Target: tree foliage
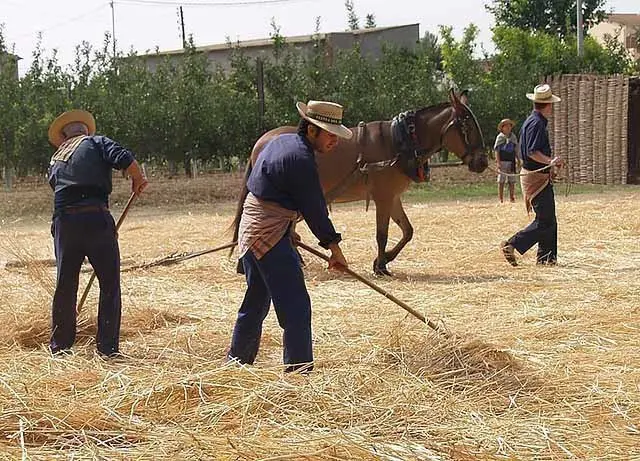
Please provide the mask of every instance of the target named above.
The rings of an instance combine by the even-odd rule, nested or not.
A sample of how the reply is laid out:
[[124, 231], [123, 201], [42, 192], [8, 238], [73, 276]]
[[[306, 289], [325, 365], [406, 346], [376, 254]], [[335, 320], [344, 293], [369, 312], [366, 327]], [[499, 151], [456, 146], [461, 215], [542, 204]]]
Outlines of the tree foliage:
[[[485, 8], [494, 15], [496, 26], [511, 27], [533, 32], [543, 32], [563, 38], [577, 32], [577, 5], [576, 0], [493, 0]], [[584, 33], [593, 25], [600, 22], [605, 16], [605, 10], [606, 0], [583, 0], [582, 4]]]
[[[113, 56], [111, 37], [106, 34], [103, 44], [96, 50], [86, 43], [79, 43], [72, 65], [61, 67], [55, 52], [47, 55], [40, 43], [33, 52], [31, 67], [17, 80], [15, 62], [4, 60], [0, 74], [0, 168], [10, 168], [22, 175], [44, 172], [53, 151], [47, 140], [47, 127], [57, 114], [69, 108], [86, 108], [94, 113], [100, 133], [110, 136], [133, 150], [140, 160], [168, 166], [174, 173], [194, 159], [227, 167], [248, 156], [255, 141], [261, 134], [259, 121], [256, 61], [244, 54], [243, 49], [230, 42], [230, 69], [215, 68], [195, 47], [190, 37], [183, 57], [166, 57], [153, 65], [135, 54]], [[494, 30], [495, 55], [479, 57], [477, 41], [478, 28], [471, 25], [457, 38], [450, 27], [441, 27], [439, 36], [427, 32], [413, 50], [385, 46], [380, 57], [374, 60], [364, 55], [358, 46], [344, 51], [328, 50], [320, 32], [320, 21], [318, 17], [311, 53], [302, 54], [283, 37], [277, 24], [272, 22], [273, 55], [264, 59], [265, 129], [297, 123], [296, 101], [315, 99], [334, 100], [346, 106], [345, 123], [354, 127], [359, 121], [386, 120], [405, 110], [416, 109], [446, 100], [446, 92], [451, 87], [470, 90], [470, 103], [487, 137], [493, 135], [497, 121], [504, 117], [522, 120], [531, 107], [524, 95], [547, 74], [590, 72], [607, 74], [630, 72], [637, 68], [618, 41], [610, 40], [603, 47], [587, 36], [583, 58], [575, 56], [575, 35], [561, 36], [499, 25]], [[0, 28], [0, 57], [8, 51]]]

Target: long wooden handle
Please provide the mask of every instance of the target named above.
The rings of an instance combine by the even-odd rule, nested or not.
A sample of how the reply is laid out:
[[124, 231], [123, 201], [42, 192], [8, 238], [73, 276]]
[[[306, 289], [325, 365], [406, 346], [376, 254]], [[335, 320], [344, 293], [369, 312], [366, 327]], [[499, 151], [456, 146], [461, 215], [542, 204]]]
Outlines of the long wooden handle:
[[[390, 293], [359, 274], [348, 268], [342, 268], [342, 270], [356, 279], [384, 296], [405, 310], [437, 332], [442, 333], [441, 328], [436, 324], [430, 320], [425, 318], [425, 316]], [[297, 245], [307, 251], [329, 263], [329, 257], [317, 250], [299, 241]]]
[[232, 242], [210, 249], [196, 252], [189, 255], [187, 255], [180, 259], [180, 262], [184, 261], [204, 255], [220, 251], [231, 248], [233, 248], [238, 244], [235, 242]]
[[[76, 307], [76, 313], [79, 315], [87, 298], [91, 287], [96, 277], [95, 271], [92, 271], [90, 278], [86, 287], [79, 302]], [[116, 224], [116, 234], [120, 228], [130, 209], [137, 195], [136, 192], [132, 193], [125, 206], [125, 207]]]

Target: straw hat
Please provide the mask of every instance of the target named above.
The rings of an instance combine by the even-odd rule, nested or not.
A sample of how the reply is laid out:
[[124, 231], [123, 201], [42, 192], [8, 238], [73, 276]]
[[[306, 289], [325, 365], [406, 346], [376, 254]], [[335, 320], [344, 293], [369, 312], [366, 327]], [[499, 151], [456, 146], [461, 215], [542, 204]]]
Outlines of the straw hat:
[[64, 141], [64, 136], [62, 132], [65, 126], [71, 123], [77, 122], [82, 123], [87, 126], [89, 135], [94, 135], [96, 131], [96, 124], [93, 115], [87, 111], [78, 109], [65, 112], [58, 116], [51, 124], [48, 130], [48, 138], [50, 143], [56, 147], [59, 147]]
[[498, 131], [502, 131], [502, 127], [506, 124], [510, 124], [512, 127], [516, 125], [515, 124], [512, 119], [506, 118], [502, 120], [501, 120], [498, 125]]
[[542, 84], [536, 86], [533, 93], [527, 93], [526, 96], [529, 99], [537, 103], [553, 103], [560, 102], [561, 98], [555, 95], [553, 95], [550, 86], [547, 84]]
[[341, 105], [332, 102], [318, 101], [309, 101], [307, 105], [299, 101], [296, 106], [301, 116], [313, 124], [321, 128], [344, 139], [350, 139], [353, 134], [348, 128], [342, 125], [343, 109]]

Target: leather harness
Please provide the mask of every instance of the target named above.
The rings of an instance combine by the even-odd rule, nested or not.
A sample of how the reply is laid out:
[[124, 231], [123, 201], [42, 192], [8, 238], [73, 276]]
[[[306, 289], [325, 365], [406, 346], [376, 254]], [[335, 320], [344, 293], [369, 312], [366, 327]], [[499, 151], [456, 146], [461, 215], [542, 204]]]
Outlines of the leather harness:
[[[417, 134], [415, 125], [416, 113], [412, 111], [405, 111], [394, 117], [391, 123], [390, 132], [394, 155], [391, 159], [375, 162], [365, 162], [363, 158], [367, 139], [367, 123], [360, 121], [357, 127], [356, 136], [356, 143], [359, 149], [358, 157], [353, 167], [343, 180], [325, 194], [325, 201], [329, 204], [338, 198], [358, 181], [363, 178], [367, 181], [369, 173], [386, 169], [398, 165], [406, 175], [415, 182], [423, 182], [428, 180], [429, 174], [428, 157], [432, 153], [421, 147]], [[449, 129], [456, 127], [460, 129], [465, 147], [465, 153], [463, 159], [473, 155], [475, 148], [469, 143], [469, 131], [468, 122], [473, 121], [477, 124], [471, 112], [467, 110], [465, 115], [456, 114], [440, 133], [440, 145]], [[367, 192], [366, 205], [367, 211], [370, 201], [369, 194]], [[380, 136], [384, 137], [382, 126], [382, 121], [379, 128]]]

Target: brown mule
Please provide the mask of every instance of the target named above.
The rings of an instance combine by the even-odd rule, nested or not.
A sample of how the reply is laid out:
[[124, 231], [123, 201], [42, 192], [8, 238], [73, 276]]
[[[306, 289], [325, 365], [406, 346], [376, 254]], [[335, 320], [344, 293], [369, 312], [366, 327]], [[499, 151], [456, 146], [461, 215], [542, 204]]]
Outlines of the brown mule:
[[[355, 135], [349, 140], [340, 139], [337, 145], [330, 153], [316, 156], [320, 179], [327, 203], [338, 203], [372, 199], [376, 206], [376, 236], [378, 251], [373, 267], [375, 274], [390, 275], [386, 265], [394, 260], [413, 236], [413, 228], [402, 206], [401, 196], [408, 188], [412, 180], [422, 180], [422, 174], [429, 157], [443, 148], [455, 153], [471, 171], [479, 173], [487, 168], [488, 162], [481, 131], [476, 119], [469, 107], [462, 103], [455, 92], [451, 90], [449, 96], [450, 101], [400, 115], [392, 121], [373, 121], [351, 129]], [[283, 126], [265, 133], [255, 144], [247, 167], [243, 189], [239, 200], [233, 225], [235, 242], [238, 236], [238, 228], [244, 201], [248, 193], [246, 182], [257, 157], [268, 142], [279, 134], [296, 132], [296, 126]], [[402, 238], [390, 251], [386, 251], [390, 218], [402, 229]]]

